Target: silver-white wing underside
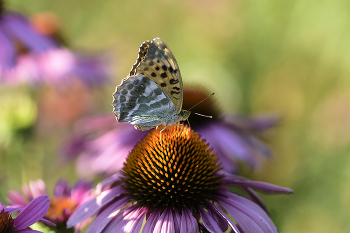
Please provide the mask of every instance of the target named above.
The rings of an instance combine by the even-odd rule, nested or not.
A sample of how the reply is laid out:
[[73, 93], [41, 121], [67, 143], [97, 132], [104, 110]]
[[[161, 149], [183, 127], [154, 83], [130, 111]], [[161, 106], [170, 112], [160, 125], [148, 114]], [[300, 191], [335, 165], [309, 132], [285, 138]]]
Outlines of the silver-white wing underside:
[[116, 117], [119, 122], [128, 122], [134, 125], [149, 126], [155, 127], [162, 123], [167, 118], [176, 114], [175, 107], [170, 98], [156, 83], [142, 74], [137, 74], [139, 75], [129, 76], [121, 81], [123, 82], [116, 88], [116, 92], [113, 94], [114, 100], [112, 104], [114, 108], [113, 111]]

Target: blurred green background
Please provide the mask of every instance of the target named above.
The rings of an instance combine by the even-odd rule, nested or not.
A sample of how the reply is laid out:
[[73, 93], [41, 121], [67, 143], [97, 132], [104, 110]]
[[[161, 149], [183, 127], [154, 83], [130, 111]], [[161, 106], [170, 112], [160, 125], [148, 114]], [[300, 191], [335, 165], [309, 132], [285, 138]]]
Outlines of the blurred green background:
[[[212, 91], [224, 111], [251, 114], [273, 112], [282, 115], [281, 125], [269, 132], [267, 144], [274, 150], [274, 156], [255, 171], [245, 171], [245, 175], [255, 180], [260, 180], [294, 189], [294, 194], [289, 196], [276, 196], [262, 195], [272, 213], [272, 218], [281, 233], [339, 232], [350, 232], [350, 154], [349, 150], [350, 134], [350, 2], [345, 0], [330, 1], [300, 0], [287, 1], [269, 0], [264, 1], [196, 0], [170, 0], [130, 1], [107, 0], [103, 1], [81, 0], [62, 0], [58, 1], [38, 0], [25, 1], [17, 0], [7, 0], [6, 9], [23, 12], [29, 16], [42, 12], [53, 12], [59, 20], [63, 35], [71, 47], [88, 51], [106, 51], [113, 59], [114, 76], [111, 84], [99, 90], [94, 90], [87, 94], [82, 90], [71, 98], [83, 98], [87, 106], [74, 116], [67, 117], [66, 122], [57, 116], [56, 123], [52, 123], [50, 116], [56, 116], [50, 103], [36, 105], [33, 99], [46, 100], [51, 98], [50, 90], [43, 89], [37, 94], [27, 87], [18, 87], [11, 89], [0, 87], [0, 183], [0, 200], [5, 200], [7, 190], [21, 187], [22, 182], [42, 178], [51, 191], [58, 178], [65, 178], [73, 182], [77, 179], [73, 164], [65, 164], [57, 157], [60, 144], [78, 117], [100, 113], [111, 112], [111, 94], [122, 78], [126, 77], [137, 56], [138, 49], [142, 41], [160, 37], [167, 43], [178, 61], [185, 86], [192, 84], [202, 84]], [[38, 116], [35, 128], [31, 126]]]

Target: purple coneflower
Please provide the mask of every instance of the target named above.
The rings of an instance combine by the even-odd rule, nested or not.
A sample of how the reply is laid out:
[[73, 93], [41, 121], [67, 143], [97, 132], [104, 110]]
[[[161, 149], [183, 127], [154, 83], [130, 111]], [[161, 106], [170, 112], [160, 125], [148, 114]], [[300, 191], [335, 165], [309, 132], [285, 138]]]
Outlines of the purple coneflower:
[[[45, 213], [45, 218], [57, 225], [57, 228], [61, 228], [65, 229], [67, 220], [71, 216], [75, 209], [83, 203], [92, 198], [90, 191], [93, 183], [81, 180], [76, 183], [73, 187], [69, 187], [69, 184], [64, 180], [59, 180], [56, 184], [54, 191], [54, 196], [50, 200], [50, 204], [48, 209]], [[47, 194], [45, 184], [42, 180], [32, 181], [28, 184], [30, 185], [23, 184], [24, 198], [20, 191], [16, 190], [10, 191], [8, 193], [8, 197], [7, 202], [12, 205], [22, 207], [27, 205], [27, 203], [37, 196]], [[89, 219], [82, 224], [76, 225], [76, 232], [80, 231], [89, 221]]]
[[[130, 232], [139, 233], [145, 219], [146, 220], [141, 232], [146, 233], [156, 232], [173, 233], [186, 232], [190, 233], [207, 232], [225, 232], [230, 227], [233, 232], [250, 233], [267, 232], [276, 233], [277, 229], [264, 210], [264, 205], [254, 189], [268, 193], [281, 193], [290, 194], [292, 190], [266, 183], [250, 181], [243, 178], [222, 172], [221, 164], [213, 151], [199, 135], [190, 130], [187, 126], [182, 127], [170, 126], [162, 134], [161, 141], [159, 131], [152, 130], [135, 146], [128, 156], [120, 173], [113, 176], [101, 182], [96, 189], [98, 196], [80, 206], [68, 220], [67, 226], [72, 227], [97, 213], [97, 217], [88, 229], [86, 233], [99, 232]], [[252, 200], [231, 192], [229, 186], [237, 186], [242, 188]], [[236, 221], [232, 221], [229, 215]]]
[[[254, 168], [258, 163], [261, 157], [269, 157], [271, 153], [270, 149], [255, 136], [256, 133], [260, 133], [273, 127], [277, 122], [276, 117], [271, 116], [247, 117], [230, 114], [221, 114], [217, 107], [212, 97], [190, 111], [213, 116], [212, 119], [202, 117], [192, 114], [189, 119], [192, 128], [199, 133], [214, 147], [214, 152], [216, 152], [225, 171], [233, 173], [237, 172], [236, 162], [243, 162]], [[91, 176], [97, 174], [104, 174], [111, 175], [120, 170], [128, 153], [145, 134], [145, 132], [139, 130], [135, 130], [133, 126], [129, 124], [117, 122], [111, 114], [106, 114], [85, 119], [80, 121], [75, 128], [75, 135], [63, 146], [63, 153], [69, 158], [73, 158], [77, 157], [77, 169], [79, 174], [83, 176]], [[198, 89], [185, 89], [183, 109], [188, 109], [208, 96], [207, 93]], [[110, 161], [108, 164], [104, 161]]]
[[[39, 31], [23, 14], [3, 10], [2, 0], [0, 0], [0, 83], [9, 84], [18, 84], [22, 83], [31, 84], [46, 84], [54, 86], [58, 83], [66, 84], [72, 78], [77, 80], [89, 86], [106, 82], [110, 72], [105, 57], [101, 56], [89, 56], [69, 50], [63, 46], [60, 40], [53, 36], [57, 32], [44, 33], [42, 27]], [[45, 19], [49, 20], [53, 17], [46, 17]]]
[[[48, 224], [55, 225], [41, 218], [47, 213], [50, 205], [50, 202], [46, 195], [41, 195], [32, 200], [29, 204], [22, 207], [16, 207], [10, 206], [6, 207], [2, 206], [0, 201], [0, 233], [28, 233], [32, 232], [33, 233], [38, 232], [28, 227], [41, 220]], [[15, 212], [20, 211], [16, 218], [12, 219], [11, 213]]]

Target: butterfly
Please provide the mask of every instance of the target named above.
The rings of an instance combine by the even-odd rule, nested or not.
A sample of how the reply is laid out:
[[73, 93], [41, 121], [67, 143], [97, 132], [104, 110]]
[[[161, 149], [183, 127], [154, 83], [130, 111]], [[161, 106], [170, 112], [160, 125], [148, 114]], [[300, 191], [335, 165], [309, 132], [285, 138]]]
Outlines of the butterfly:
[[162, 131], [169, 125], [178, 125], [177, 122], [187, 120], [191, 112], [186, 110], [182, 110], [183, 94], [183, 84], [179, 68], [175, 58], [168, 46], [159, 38], [155, 38], [151, 41], [146, 41], [141, 44], [139, 51], [138, 57], [129, 74], [126, 78], [122, 80], [121, 84], [116, 87], [116, 91], [113, 95], [113, 111], [118, 122], [127, 122], [133, 125], [135, 129], [142, 130], [148, 130], [161, 125], [165, 126]]

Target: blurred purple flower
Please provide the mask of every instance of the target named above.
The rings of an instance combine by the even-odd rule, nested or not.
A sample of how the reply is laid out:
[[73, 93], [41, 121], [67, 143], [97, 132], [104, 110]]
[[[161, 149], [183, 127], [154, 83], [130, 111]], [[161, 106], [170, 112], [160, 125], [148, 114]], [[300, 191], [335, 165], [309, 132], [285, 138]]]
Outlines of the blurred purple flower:
[[82, 176], [91, 176], [98, 174], [110, 175], [115, 173], [121, 169], [127, 155], [136, 144], [147, 132], [143, 131], [135, 130], [133, 126], [129, 124], [122, 124], [116, 121], [113, 114], [105, 114], [80, 120], [75, 127], [75, 133], [63, 147], [63, 154], [69, 159], [73, 159], [77, 157], [77, 172]]
[[[52, 226], [56, 225], [42, 218], [47, 212], [50, 206], [50, 202], [46, 195], [40, 195], [32, 200], [27, 206], [27, 204], [22, 207], [14, 206], [10, 206], [4, 207], [0, 201], [0, 233], [27, 233], [34, 232], [32, 233], [39, 232], [28, 228], [33, 224], [39, 221], [43, 221], [48, 224]], [[10, 214], [17, 211], [21, 211], [14, 220]]]
[[63, 47], [61, 43], [52, 36], [40, 33], [30, 22], [26, 17], [18, 13], [2, 11], [0, 10], [0, 83], [9, 84], [11, 85], [24, 83], [33, 85], [42, 84], [54, 85], [58, 83], [66, 83], [72, 78], [76, 79], [89, 86], [98, 84], [102, 84], [106, 82], [110, 72], [108, 68], [108, 58], [101, 56], [89, 56], [68, 50], [67, 48]]
[[[254, 189], [267, 193], [282, 194], [291, 194], [292, 190], [267, 183], [252, 181], [221, 171], [219, 160], [206, 143], [198, 134], [186, 127], [182, 128], [174, 126], [170, 126], [163, 132], [161, 140], [158, 131], [152, 130], [135, 146], [128, 156], [121, 172], [114, 175], [98, 184], [96, 190], [97, 197], [81, 205], [69, 219], [66, 227], [72, 227], [97, 213], [97, 217], [86, 232], [139, 232], [146, 217], [142, 232], [150, 233], [155, 232], [174, 233], [187, 232], [191, 233], [208, 232], [226, 232], [230, 225], [232, 232], [241, 233], [259, 232], [264, 233], [277, 233], [277, 229], [265, 211], [265, 206]], [[230, 186], [241, 187], [252, 200], [230, 192]], [[229, 214], [235, 222], [228, 216]]]
[[[192, 114], [189, 119], [192, 128], [200, 134], [214, 149], [223, 165], [224, 170], [233, 173], [237, 173], [237, 162], [242, 162], [254, 168], [259, 164], [259, 158], [266, 158], [270, 157], [272, 153], [270, 149], [254, 135], [263, 132], [273, 127], [277, 122], [277, 117], [270, 115], [254, 117], [247, 117], [231, 114], [221, 114], [211, 96], [205, 103], [193, 108], [192, 112], [213, 116], [212, 119], [199, 116]], [[88, 118], [79, 122], [76, 126], [74, 134], [63, 147], [63, 154], [72, 159], [77, 157], [77, 169], [79, 174], [83, 176], [91, 176], [97, 174], [105, 174], [110, 175], [120, 170], [128, 153], [133, 147], [146, 133], [139, 130], [135, 130], [132, 125], [123, 123], [118, 123], [114, 118], [112, 114], [107, 114], [94, 117]], [[198, 89], [191, 89], [185, 88], [183, 109], [188, 109], [205, 98], [208, 94]]]
[[[50, 204], [48, 209], [45, 213], [45, 218], [54, 223], [59, 227], [66, 228], [66, 223], [68, 219], [72, 214], [76, 208], [85, 202], [92, 198], [90, 191], [92, 187], [92, 182], [82, 181], [84, 180], [79, 180], [73, 187], [69, 187], [68, 181], [63, 180], [59, 180], [56, 184], [54, 191], [54, 196], [50, 200]], [[8, 197], [7, 202], [13, 206], [24, 207], [29, 202], [38, 196], [47, 194], [45, 183], [41, 180], [31, 181], [28, 186], [27, 184], [23, 184], [24, 195], [23, 196], [19, 190], [13, 190], [8, 192]], [[90, 220], [88, 220], [82, 224], [76, 226], [76, 232], [80, 231]]]

